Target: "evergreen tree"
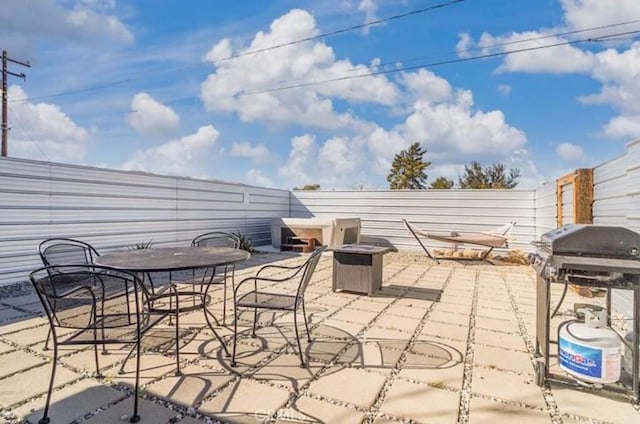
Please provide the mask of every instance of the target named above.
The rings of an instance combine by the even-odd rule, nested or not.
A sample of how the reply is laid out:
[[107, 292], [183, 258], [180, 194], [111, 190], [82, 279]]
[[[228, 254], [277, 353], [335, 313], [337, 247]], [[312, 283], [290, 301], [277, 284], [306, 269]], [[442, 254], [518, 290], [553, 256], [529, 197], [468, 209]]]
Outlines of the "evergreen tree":
[[505, 172], [505, 166], [500, 163], [495, 163], [484, 167], [477, 162], [473, 161], [470, 165], [465, 165], [465, 170], [463, 176], [459, 178], [459, 186], [463, 189], [511, 189], [517, 186], [517, 180], [520, 175], [520, 169], [509, 169], [508, 176]]
[[395, 155], [390, 172], [387, 177], [390, 189], [422, 189], [426, 188], [427, 174], [423, 171], [432, 163], [424, 161], [423, 155], [427, 152], [420, 147], [420, 143], [416, 142], [406, 149]]
[[452, 189], [454, 185], [454, 181], [450, 180], [445, 177], [441, 176], [436, 179], [431, 183], [430, 188], [433, 189]]

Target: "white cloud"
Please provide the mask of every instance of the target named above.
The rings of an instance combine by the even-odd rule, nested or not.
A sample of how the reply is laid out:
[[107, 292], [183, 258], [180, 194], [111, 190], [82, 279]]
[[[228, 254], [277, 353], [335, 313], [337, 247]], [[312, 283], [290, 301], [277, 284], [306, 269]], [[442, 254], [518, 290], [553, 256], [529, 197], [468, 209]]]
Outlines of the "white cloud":
[[219, 60], [229, 58], [232, 54], [232, 50], [230, 45], [230, 41], [228, 38], [224, 38], [210, 49], [205, 56], [204, 60], [207, 62], [215, 62]]
[[507, 124], [503, 113], [498, 110], [486, 112], [473, 109], [473, 97], [470, 91], [463, 90], [457, 92], [450, 102], [436, 104], [420, 101], [416, 102], [413, 113], [406, 120], [404, 126], [401, 130], [405, 139], [419, 141], [428, 148], [436, 150], [442, 154], [457, 156], [461, 155], [470, 157], [480, 155], [499, 157], [508, 155], [515, 149], [523, 147], [526, 143], [526, 136], [522, 131]]
[[452, 88], [448, 81], [436, 75], [432, 72], [425, 69], [419, 69], [418, 71], [409, 73], [403, 73], [400, 80], [405, 84], [408, 91], [411, 94], [417, 99], [428, 102], [439, 102], [450, 99], [452, 95]]
[[262, 162], [266, 160], [269, 156], [269, 151], [267, 147], [263, 144], [259, 144], [254, 146], [247, 142], [239, 142], [237, 143], [233, 143], [232, 148], [230, 154], [232, 156], [241, 157], [250, 159], [256, 162]]
[[605, 125], [604, 129], [605, 135], [611, 138], [628, 139], [637, 139], [640, 134], [640, 115], [627, 115], [625, 116], [618, 116], [613, 118]]
[[197, 175], [206, 176], [209, 166], [211, 149], [219, 137], [219, 133], [211, 124], [199, 128], [196, 133], [185, 136], [179, 139], [170, 141], [164, 144], [146, 149], [136, 151], [131, 156], [121, 167], [127, 170], [135, 170], [183, 176], [187, 175], [192, 176]]
[[23, 51], [30, 48], [38, 38], [59, 39], [76, 43], [89, 41], [103, 43], [112, 41], [126, 43], [132, 42], [134, 37], [125, 24], [116, 17], [105, 13], [116, 4], [111, 2], [87, 1], [77, 2], [70, 6], [51, 0], [32, 0], [28, 1], [15, 1], [3, 5], [0, 15], [0, 36], [3, 40], [4, 47], [14, 48]]
[[[363, 102], [390, 105], [396, 101], [397, 88], [383, 76], [358, 78], [279, 91], [262, 92], [279, 86], [310, 82], [317, 82], [347, 75], [357, 75], [370, 70], [364, 65], [354, 65], [348, 60], [336, 60], [333, 50], [322, 41], [310, 41], [270, 50], [266, 53], [251, 54], [217, 63], [215, 73], [210, 74], [201, 87], [201, 96], [207, 110], [236, 111], [243, 121], [260, 121], [298, 124], [335, 129], [357, 125], [358, 121], [348, 112], [338, 112], [334, 109], [333, 98], [343, 99], [352, 102]], [[296, 9], [273, 21], [268, 32], [258, 32], [249, 46], [234, 52], [224, 40], [213, 47], [206, 56], [210, 59], [234, 53], [238, 55], [303, 38], [315, 36], [319, 33], [313, 16], [305, 11]]]
[[[525, 165], [527, 171], [526, 178], [537, 179], [538, 175], [533, 162], [527, 162], [528, 154], [525, 149], [526, 137], [523, 132], [507, 124], [501, 111], [482, 112], [473, 109], [473, 101], [470, 91], [460, 91], [439, 102], [434, 102], [419, 100], [414, 103], [413, 109], [404, 122], [389, 130], [376, 125], [364, 127], [359, 133], [351, 136], [334, 136], [319, 143], [314, 136], [309, 134], [293, 139], [289, 161], [278, 171], [289, 187], [317, 183], [326, 188], [348, 188], [357, 183], [372, 181], [383, 181], [389, 171], [394, 155], [405, 149], [413, 142], [418, 141], [428, 150], [424, 160], [433, 162], [433, 167], [427, 170], [427, 174], [434, 177], [442, 175], [452, 178], [452, 173], [461, 169], [460, 163], [477, 160], [489, 163], [499, 161], [515, 167]], [[432, 169], [450, 171], [445, 174], [434, 175]]]
[[137, 133], [143, 136], [150, 137], [159, 137], [166, 138], [176, 133], [180, 125], [180, 118], [171, 108], [157, 101], [147, 94], [141, 92], [134, 96], [131, 103], [131, 108], [133, 112], [128, 115], [127, 121]]
[[256, 185], [262, 187], [274, 187], [273, 181], [263, 174], [260, 170], [251, 168], [253, 169], [248, 170], [246, 174], [246, 182], [249, 184]]
[[[498, 72], [512, 72], [517, 71], [535, 73], [551, 73], [560, 74], [567, 73], [588, 72], [594, 64], [594, 58], [592, 52], [584, 51], [572, 45], [561, 45], [545, 48], [550, 45], [565, 43], [566, 39], [550, 36], [550, 32], [542, 32], [530, 31], [522, 33], [514, 33], [500, 37], [494, 37], [486, 33], [481, 37], [479, 45], [484, 48], [489, 49], [494, 46], [506, 43], [517, 43], [499, 47], [498, 50], [504, 52], [525, 49], [535, 49], [532, 50], [509, 54], [505, 56], [503, 64], [498, 68]], [[541, 37], [548, 37], [541, 40], [534, 40]]]
[[[637, 121], [640, 116], [640, 42], [630, 43], [621, 39], [617, 48], [608, 48], [595, 53], [598, 44], [591, 44], [588, 50], [583, 50], [576, 45], [566, 45], [507, 55], [497, 71], [502, 72], [569, 73], [580, 73], [588, 75], [602, 84], [599, 93], [580, 95], [579, 100], [586, 104], [609, 104], [620, 113], [603, 126], [603, 134], [608, 137], [625, 139], [636, 138], [639, 134]], [[595, 37], [618, 32], [630, 31], [636, 28], [626, 25], [570, 35], [565, 38], [550, 36], [550, 34], [565, 31], [580, 30], [630, 21], [635, 17], [640, 16], [640, 2], [636, 0], [620, 0], [613, 3], [599, 0], [562, 0], [564, 26], [536, 31], [495, 36], [486, 33], [481, 36], [477, 43], [483, 49], [484, 53], [542, 46], [569, 41], [576, 38]], [[459, 44], [465, 47], [473, 43], [462, 35]], [[519, 43], [493, 48], [498, 43]], [[549, 38], [531, 41], [525, 40], [542, 36]]]
[[640, 3], [636, 0], [615, 0], [614, 2], [598, 0], [561, 0], [562, 5], [564, 12], [564, 19], [569, 29], [580, 29], [606, 25], [610, 24], [629, 21], [636, 17], [640, 16]]
[[291, 141], [291, 149], [289, 155], [289, 162], [279, 169], [279, 174], [287, 186], [293, 187], [302, 184], [314, 184], [313, 177], [307, 173], [313, 169], [306, 165], [317, 162], [318, 147], [315, 141], [315, 137], [306, 133], [305, 135], [294, 137]]
[[467, 58], [472, 56], [471, 51], [474, 47], [474, 43], [472, 37], [467, 33], [458, 33], [459, 40], [456, 46], [456, 50], [458, 54], [461, 58]]
[[566, 161], [582, 161], [586, 159], [586, 156], [581, 146], [565, 142], [557, 145], [555, 151], [558, 157]]
[[[374, 0], [361, 0], [358, 6], [358, 11], [364, 12], [365, 16], [364, 23], [372, 22], [379, 19], [377, 15], [378, 6]], [[368, 34], [369, 30], [370, 30], [371, 26], [367, 26], [362, 29], [363, 34]]]
[[[82, 163], [85, 157], [87, 144], [89, 140], [89, 132], [75, 123], [57, 106], [53, 104], [40, 103], [36, 104], [22, 101], [10, 102], [11, 108], [9, 142], [8, 152], [10, 156], [67, 163]], [[11, 86], [8, 91], [9, 100], [26, 98], [27, 94], [18, 86]]]

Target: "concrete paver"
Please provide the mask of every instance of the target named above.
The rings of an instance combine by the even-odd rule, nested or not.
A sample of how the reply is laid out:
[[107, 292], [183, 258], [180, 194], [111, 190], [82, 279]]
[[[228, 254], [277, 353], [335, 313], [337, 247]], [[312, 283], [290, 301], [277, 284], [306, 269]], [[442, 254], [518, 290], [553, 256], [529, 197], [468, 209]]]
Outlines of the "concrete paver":
[[359, 406], [366, 409], [372, 405], [385, 381], [386, 377], [378, 374], [349, 368], [332, 367], [321, 377], [311, 383], [308, 389], [311, 393]]
[[473, 373], [472, 388], [472, 392], [515, 403], [519, 403], [528, 405], [542, 409], [546, 408], [546, 402], [543, 396], [541, 388], [535, 384], [533, 375], [523, 374], [519, 374], [484, 368], [476, 368]]
[[304, 396], [296, 400], [293, 407], [284, 409], [279, 413], [276, 422], [281, 423], [340, 423], [349, 424], [361, 423], [364, 417], [363, 413], [355, 409], [343, 407], [308, 397]]
[[[457, 422], [487, 423], [504, 422], [532, 423], [639, 422], [640, 414], [623, 396], [611, 396], [601, 390], [585, 391], [575, 387], [553, 384], [547, 393], [535, 385], [529, 349], [535, 337], [535, 275], [529, 267], [509, 267], [408, 260], [385, 254], [384, 287], [373, 296], [331, 292], [331, 255], [324, 255], [308, 290], [307, 311], [310, 315], [312, 343], [307, 343], [303, 328], [302, 345], [311, 367], [300, 368], [291, 313], [259, 313], [257, 338], [248, 337], [254, 314], [249, 310], [240, 313], [237, 367], [232, 368], [219, 343], [207, 327], [201, 310], [180, 316], [182, 376], [175, 376], [174, 326], [164, 325], [143, 339], [143, 345], [158, 347], [157, 351], [142, 354], [142, 422], [198, 424], [212, 419], [227, 422], [264, 422], [265, 418], [278, 422]], [[52, 365], [46, 362], [53, 352], [41, 350], [48, 331], [46, 319], [25, 312], [41, 308], [32, 296], [0, 300], [0, 315], [9, 319], [0, 323], [0, 406], [28, 414], [43, 401]], [[93, 371], [93, 350], [87, 347], [63, 348], [55, 382], [57, 405], [72, 405], [55, 412], [64, 422], [85, 411], [97, 414], [83, 418], [92, 423], [119, 422], [131, 413], [130, 389], [133, 383], [135, 357], [130, 359], [124, 375], [116, 373], [129, 348], [125, 345], [99, 357], [106, 379], [87, 378]], [[252, 275], [259, 265], [276, 260], [286, 265], [300, 263], [305, 256], [272, 254], [256, 256], [255, 262], [237, 271], [236, 279]], [[231, 348], [233, 317], [229, 306], [226, 326], [216, 327]], [[222, 289], [215, 286], [210, 310], [222, 317]], [[277, 283], [273, 288], [290, 293], [291, 287]], [[567, 304], [583, 300], [570, 292]], [[98, 396], [85, 402], [84, 398], [95, 390]], [[554, 372], [559, 372], [554, 359], [551, 365]], [[567, 318], [558, 316], [552, 326]], [[87, 370], [84, 376], [71, 370]], [[561, 292], [554, 290], [552, 297], [557, 298]]]
[[495, 347], [490, 347], [476, 344], [474, 354], [474, 363], [480, 365], [488, 366], [488, 367], [514, 371], [518, 372], [533, 373], [533, 365], [528, 353], [519, 352]]
[[234, 376], [222, 371], [211, 370], [197, 365], [191, 365], [181, 369], [181, 375], [170, 375], [157, 382], [151, 384], [145, 388], [147, 393], [186, 407], [199, 404], [211, 393], [215, 391], [235, 378]]
[[[107, 409], [92, 417], [84, 422], [88, 424], [103, 424], [124, 423], [131, 416], [133, 409], [133, 398], [129, 397], [111, 406]], [[139, 422], [145, 424], [161, 424], [167, 423], [178, 413], [155, 403], [140, 398], [138, 408], [138, 414], [141, 419]], [[180, 423], [186, 424], [186, 420], [181, 420]]]
[[381, 408], [381, 412], [394, 416], [405, 417], [421, 422], [438, 423], [451, 423], [455, 422], [458, 414], [459, 393], [454, 391], [444, 390], [423, 384], [418, 384], [404, 381], [396, 380], [391, 387], [385, 398]]
[[[51, 421], [62, 423], [68, 423], [82, 417], [86, 414], [124, 397], [123, 393], [104, 385], [98, 383], [89, 379], [86, 379], [53, 392], [50, 404], [49, 415], [55, 419]], [[45, 398], [44, 396], [25, 404], [17, 408], [13, 411], [16, 415], [25, 417], [29, 422], [37, 422], [42, 416], [44, 410]]]
[[197, 410], [201, 413], [225, 421], [244, 423], [262, 423], [266, 417], [273, 415], [284, 405], [289, 398], [289, 391], [249, 380], [240, 380], [227, 387], [212, 399], [203, 403]]
[[[51, 364], [46, 364], [21, 373], [15, 374], [10, 377], [0, 380], [0, 404], [7, 406], [24, 401], [34, 396], [46, 393], [49, 386], [49, 379], [51, 372]], [[72, 372], [63, 367], [58, 367], [56, 373], [54, 387], [59, 387], [82, 376]]]
[[24, 351], [17, 350], [12, 352], [7, 353], [2, 356], [2, 367], [0, 367], [0, 378], [8, 376], [19, 371], [33, 367], [39, 364], [44, 364], [44, 360]]
[[526, 408], [485, 399], [475, 397], [471, 399], [470, 406], [469, 422], [472, 424], [489, 424], [502, 423], [535, 424], [552, 423], [549, 413], [545, 411], [537, 409]]

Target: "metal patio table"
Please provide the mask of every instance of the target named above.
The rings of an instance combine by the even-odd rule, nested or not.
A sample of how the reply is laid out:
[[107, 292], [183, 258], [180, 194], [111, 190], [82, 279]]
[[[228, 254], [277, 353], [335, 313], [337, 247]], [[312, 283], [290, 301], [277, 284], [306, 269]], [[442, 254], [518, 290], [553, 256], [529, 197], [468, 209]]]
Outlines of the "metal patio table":
[[[185, 297], [200, 298], [200, 302], [185, 307], [180, 306], [180, 312], [186, 312], [202, 308], [206, 322], [222, 346], [228, 357], [229, 353], [224, 342], [215, 329], [210, 319], [212, 317], [218, 326], [220, 324], [214, 314], [208, 310], [207, 305], [209, 297], [208, 292], [213, 281], [217, 267], [225, 266], [248, 260], [250, 256], [249, 252], [243, 250], [227, 247], [171, 247], [163, 248], [142, 249], [109, 253], [100, 256], [94, 260], [96, 264], [103, 265], [132, 272], [143, 274], [162, 272], [170, 272], [189, 270], [204, 270], [200, 291], [177, 290], [178, 298]], [[158, 294], [158, 299], [162, 298], [166, 299], [172, 297], [172, 291]]]

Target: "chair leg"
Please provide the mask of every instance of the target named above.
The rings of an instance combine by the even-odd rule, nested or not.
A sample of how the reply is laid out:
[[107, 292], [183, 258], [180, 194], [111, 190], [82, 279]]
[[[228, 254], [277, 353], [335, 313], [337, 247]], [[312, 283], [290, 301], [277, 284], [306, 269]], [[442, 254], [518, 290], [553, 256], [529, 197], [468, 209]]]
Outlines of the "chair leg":
[[223, 284], [223, 307], [222, 320], [222, 324], [225, 325], [226, 323], [226, 313], [227, 293], [227, 267], [226, 265], [224, 269]]
[[141, 345], [140, 341], [141, 335], [138, 328], [138, 338], [136, 344], [136, 373], [135, 377], [134, 402], [134, 407], [133, 414], [129, 420], [131, 423], [135, 423], [139, 422], [141, 418], [138, 414], [138, 407], [139, 381], [140, 372], [141, 350]]
[[310, 344], [312, 341], [307, 321], [307, 317], [305, 307], [304, 300], [302, 300], [302, 304], [303, 316], [306, 330], [307, 334], [307, 340]]
[[236, 355], [237, 335], [237, 324], [238, 320], [237, 311], [237, 306], [234, 305], [234, 330], [233, 343], [232, 354], [231, 367], [236, 367], [237, 365], [236, 361], [235, 360]]
[[96, 377], [98, 378], [102, 378], [102, 373], [100, 372], [98, 354], [98, 343], [95, 343], [94, 346], [94, 356], [96, 368]]
[[54, 339], [53, 348], [54, 352], [53, 353], [52, 369], [49, 387], [47, 394], [43, 416], [39, 421], [39, 424], [47, 424], [50, 422], [50, 418], [48, 417], [48, 413], [53, 387], [57, 364], [58, 348], [56, 341]]
[[179, 308], [180, 307], [176, 306], [175, 321], [175, 327], [176, 349], [176, 370], [175, 375], [178, 376], [183, 375], [181, 374], [180, 365], [179, 342], [179, 313], [178, 315]]
[[301, 361], [300, 367], [303, 368], [305, 367], [304, 359], [301, 345], [300, 340], [298, 327], [297, 320], [297, 310], [294, 310], [294, 326], [297, 344]]
[[256, 333], [257, 317], [257, 308], [254, 307], [254, 316], [253, 321], [252, 332], [251, 337], [254, 338], [256, 337]]
[[46, 351], [50, 350], [48, 346], [51, 334], [52, 331], [50, 327], [49, 329], [45, 343], [43, 350]]

